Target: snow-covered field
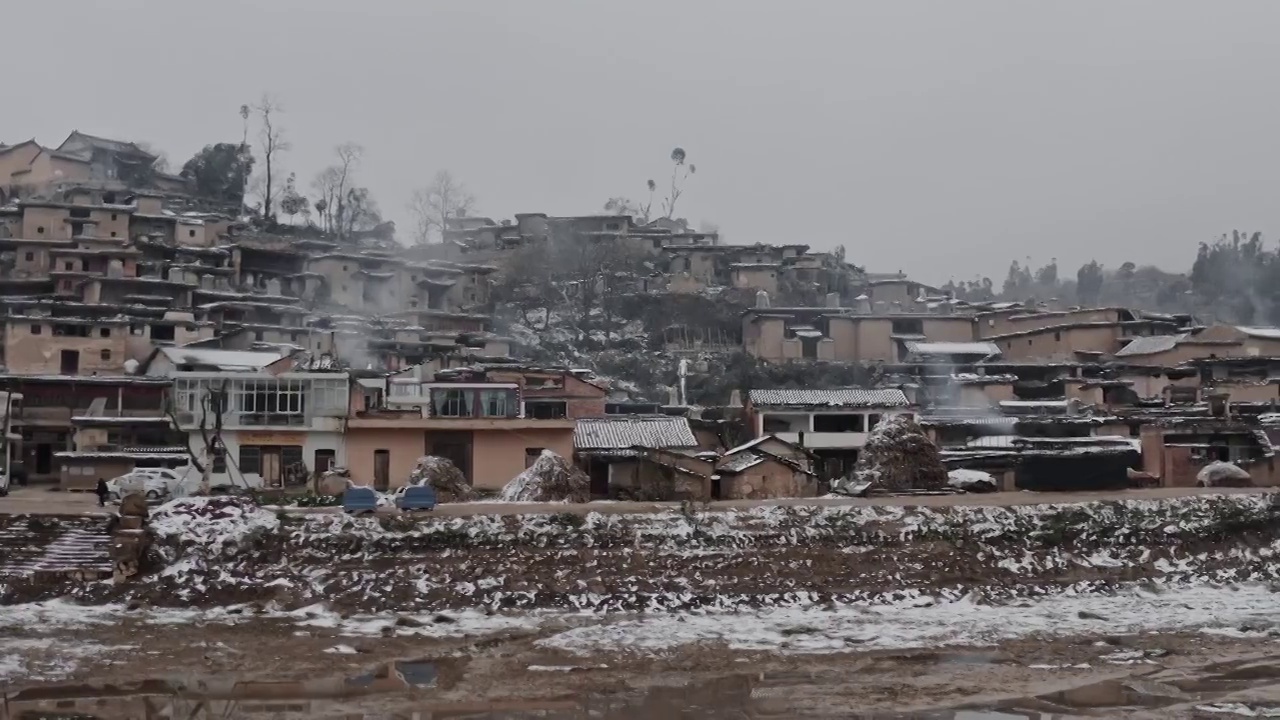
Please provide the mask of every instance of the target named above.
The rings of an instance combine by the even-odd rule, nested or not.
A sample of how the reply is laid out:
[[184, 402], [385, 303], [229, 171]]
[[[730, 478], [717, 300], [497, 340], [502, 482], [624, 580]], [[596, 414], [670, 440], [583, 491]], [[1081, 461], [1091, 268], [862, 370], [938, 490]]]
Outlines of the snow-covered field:
[[[1265, 585], [1164, 587], [1148, 584], [1105, 595], [1069, 592], [1036, 600], [992, 605], [968, 596], [950, 600], [920, 595], [895, 603], [803, 604], [736, 612], [667, 612], [636, 614], [547, 611], [493, 614], [471, 611], [442, 614], [365, 614], [345, 616], [320, 605], [289, 611], [269, 609], [256, 615], [241, 606], [203, 610], [129, 610], [117, 605], [85, 607], [59, 601], [0, 607], [0, 635], [22, 630], [32, 636], [0, 640], [0, 681], [22, 678], [52, 680], [70, 676], [80, 665], [132, 650], [132, 646], [102, 644], [93, 639], [96, 630], [106, 630], [126, 619], [144, 624], [174, 626], [173, 632], [194, 632], [202, 626], [270, 622], [292, 624], [300, 630], [330, 629], [337, 638], [404, 636], [429, 640], [541, 631], [537, 646], [586, 657], [601, 654], [661, 655], [692, 645], [713, 645], [733, 650], [790, 654], [815, 654], [954, 646], [987, 646], [1021, 638], [1196, 632], [1273, 644], [1280, 635], [1277, 593]], [[350, 643], [334, 640], [334, 654], [344, 654]]]

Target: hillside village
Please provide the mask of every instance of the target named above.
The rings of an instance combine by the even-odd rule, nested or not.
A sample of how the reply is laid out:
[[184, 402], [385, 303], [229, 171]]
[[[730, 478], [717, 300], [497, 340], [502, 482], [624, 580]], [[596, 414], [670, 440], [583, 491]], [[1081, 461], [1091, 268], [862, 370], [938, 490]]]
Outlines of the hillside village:
[[266, 487], [319, 491], [321, 479], [339, 470], [354, 483], [390, 491], [406, 483], [422, 455], [445, 457], [481, 493], [495, 493], [550, 451], [587, 473], [591, 497], [660, 500], [761, 499], [845, 492], [867, 444], [890, 418], [908, 415], [939, 450], [945, 469], [987, 472], [1002, 489], [1090, 489], [1136, 482], [1176, 487], [1196, 485], [1202, 469], [1219, 460], [1235, 463], [1258, 485], [1273, 485], [1280, 328], [1200, 323], [1195, 317], [1123, 307], [1064, 307], [1055, 302], [971, 302], [895, 273], [877, 273], [805, 244], [735, 245], [672, 218], [643, 221], [631, 215], [448, 217], [439, 242], [405, 247], [391, 222], [344, 232], [264, 220], [237, 203], [201, 195], [190, 178], [157, 171], [155, 155], [136, 144], [75, 132], [55, 149], [33, 141], [0, 147], [0, 304], [3, 308], [0, 387], [5, 393], [7, 483], [84, 491], [134, 468], [196, 465], [227, 484], [258, 476]]

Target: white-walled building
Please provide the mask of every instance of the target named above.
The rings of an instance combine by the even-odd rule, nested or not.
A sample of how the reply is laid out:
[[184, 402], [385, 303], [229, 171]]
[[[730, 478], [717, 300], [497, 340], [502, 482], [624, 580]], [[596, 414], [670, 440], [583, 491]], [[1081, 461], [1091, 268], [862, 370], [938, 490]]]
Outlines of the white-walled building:
[[766, 389], [750, 391], [747, 409], [751, 428], [755, 438], [771, 435], [811, 451], [824, 461], [825, 472], [830, 476], [842, 475], [852, 468], [872, 429], [884, 419], [900, 415], [916, 415], [904, 391], [896, 389], [836, 388], [832, 389]]
[[[147, 373], [172, 378], [171, 406], [179, 429], [188, 434], [190, 448], [200, 457], [212, 456], [213, 480], [238, 483], [244, 475], [260, 475], [268, 487], [281, 484], [292, 470], [305, 468], [298, 480], [332, 467], [345, 465], [344, 424], [349, 402], [348, 375], [342, 371], [310, 371], [283, 353], [221, 350], [183, 347], [160, 348], [148, 363]], [[206, 455], [206, 444], [211, 441], [220, 415], [222, 448]]]

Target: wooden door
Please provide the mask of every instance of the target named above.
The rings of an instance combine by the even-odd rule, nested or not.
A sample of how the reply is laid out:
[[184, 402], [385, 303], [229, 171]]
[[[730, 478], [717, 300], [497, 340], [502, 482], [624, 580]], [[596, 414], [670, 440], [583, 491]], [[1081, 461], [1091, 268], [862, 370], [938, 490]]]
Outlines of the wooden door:
[[375, 451], [374, 456], [374, 489], [381, 491], [385, 491], [389, 489], [389, 464], [390, 466], [389, 450], [380, 449]]
[[261, 472], [264, 483], [268, 487], [280, 485], [282, 480], [282, 466], [281, 449], [278, 447], [263, 447], [261, 457]]

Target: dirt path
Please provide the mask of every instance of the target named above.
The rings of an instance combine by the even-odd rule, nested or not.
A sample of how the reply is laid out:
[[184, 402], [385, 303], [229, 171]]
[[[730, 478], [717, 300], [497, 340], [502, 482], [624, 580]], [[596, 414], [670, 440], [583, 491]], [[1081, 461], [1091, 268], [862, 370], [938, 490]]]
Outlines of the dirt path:
[[[1121, 491], [1065, 493], [1006, 492], [1002, 493], [904, 497], [852, 498], [803, 498], [762, 501], [748, 500], [711, 502], [708, 508], [714, 510], [732, 510], [765, 506], [917, 506], [925, 507], [970, 506], [1006, 506], [1068, 503], [1107, 500], [1126, 500], [1157, 499], [1218, 494], [1271, 493], [1275, 488], [1154, 488]], [[681, 508], [679, 503], [658, 503], [598, 501], [584, 504], [479, 502], [440, 505], [433, 514], [443, 516], [504, 515], [547, 513], [570, 513], [582, 515], [592, 512], [619, 514], [661, 512]], [[0, 514], [87, 515], [104, 514], [93, 494], [57, 492], [41, 488], [21, 488], [0, 499]], [[308, 508], [289, 511], [301, 514], [341, 512], [338, 508]]]

